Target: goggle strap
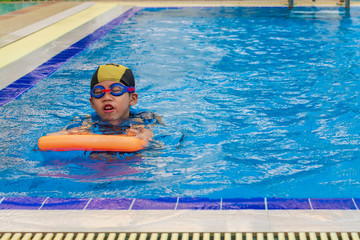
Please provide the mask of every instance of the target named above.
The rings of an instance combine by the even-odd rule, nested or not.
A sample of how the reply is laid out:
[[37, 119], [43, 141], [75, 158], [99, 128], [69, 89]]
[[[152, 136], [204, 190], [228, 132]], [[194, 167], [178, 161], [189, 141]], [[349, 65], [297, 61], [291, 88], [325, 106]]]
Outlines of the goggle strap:
[[135, 92], [135, 87], [127, 87], [127, 91], [130, 93]]

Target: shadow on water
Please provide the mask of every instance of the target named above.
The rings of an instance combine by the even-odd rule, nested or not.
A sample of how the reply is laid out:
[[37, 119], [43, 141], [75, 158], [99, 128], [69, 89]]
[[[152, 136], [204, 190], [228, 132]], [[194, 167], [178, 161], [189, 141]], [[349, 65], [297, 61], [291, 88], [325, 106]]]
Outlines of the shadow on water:
[[38, 166], [43, 168], [43, 172], [38, 175], [57, 178], [65, 178], [72, 179], [76, 181], [87, 182], [98, 182], [115, 181], [123, 179], [126, 176], [142, 172], [137, 167], [142, 161], [141, 153], [135, 153], [127, 154], [129, 153], [95, 152], [90, 152], [73, 151], [69, 152], [40, 152], [44, 160]]

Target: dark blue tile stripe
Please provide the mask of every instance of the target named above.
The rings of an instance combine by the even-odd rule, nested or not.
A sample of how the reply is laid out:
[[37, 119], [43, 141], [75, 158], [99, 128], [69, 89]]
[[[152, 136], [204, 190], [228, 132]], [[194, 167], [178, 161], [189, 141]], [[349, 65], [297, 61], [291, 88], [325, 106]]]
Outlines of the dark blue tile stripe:
[[294, 209], [298, 209], [309, 210], [312, 208], [308, 199], [294, 199], [274, 198], [268, 198], [267, 201], [267, 209], [272, 210], [279, 210]]
[[93, 43], [97, 40], [101, 38], [116, 26], [124, 23], [127, 19], [131, 17], [136, 13], [142, 9], [140, 8], [132, 8], [118, 17], [101, 27], [91, 34], [80, 40], [71, 46], [55, 56], [35, 69], [31, 72], [22, 77], [0, 91], [0, 107], [19, 97], [20, 96], [31, 88], [42, 79], [50, 75], [54, 72], [66, 62], [83, 51], [87, 48]]
[[247, 199], [243, 198], [223, 199], [191, 198], [168, 198], [146, 199], [118, 198], [95, 198], [91, 199], [85, 198], [55, 198], [33, 197], [0, 197], [0, 210], [90, 210], [157, 210], [247, 210], [301, 210], [357, 210], [360, 202], [360, 198], [316, 198], [312, 199], [296, 198], [257, 198]]

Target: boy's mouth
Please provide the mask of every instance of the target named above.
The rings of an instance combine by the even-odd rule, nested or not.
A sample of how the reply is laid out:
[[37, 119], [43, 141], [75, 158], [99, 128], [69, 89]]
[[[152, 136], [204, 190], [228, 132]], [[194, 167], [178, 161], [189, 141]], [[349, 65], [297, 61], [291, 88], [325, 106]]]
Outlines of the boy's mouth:
[[111, 112], [114, 108], [112, 105], [108, 104], [106, 104], [103, 109], [104, 109], [104, 112]]

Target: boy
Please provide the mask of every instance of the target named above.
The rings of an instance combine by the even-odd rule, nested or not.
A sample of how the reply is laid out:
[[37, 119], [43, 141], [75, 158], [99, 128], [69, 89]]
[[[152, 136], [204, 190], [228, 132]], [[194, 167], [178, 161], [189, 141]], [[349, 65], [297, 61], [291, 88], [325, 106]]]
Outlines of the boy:
[[91, 81], [91, 95], [89, 99], [92, 107], [97, 113], [101, 119], [108, 122], [112, 125], [117, 125], [121, 121], [129, 119], [130, 113], [130, 107], [136, 104], [138, 100], [138, 95], [135, 91], [135, 81], [131, 70], [123, 66], [114, 64], [109, 64], [105, 65], [100, 65], [94, 74]]
[[[92, 78], [91, 83], [90, 102], [92, 107], [103, 121], [109, 123], [109, 125], [115, 126], [130, 118], [130, 107], [135, 105], [138, 100], [138, 95], [135, 91], [135, 84], [134, 77], [130, 69], [118, 64], [107, 64], [105, 65], [100, 65], [97, 69]], [[152, 131], [144, 127], [144, 125], [131, 125], [125, 132], [126, 135], [133, 136], [143, 139], [147, 144], [153, 137]], [[87, 120], [81, 125], [83, 126], [57, 132], [49, 135], [70, 134], [88, 134], [91, 124]]]

